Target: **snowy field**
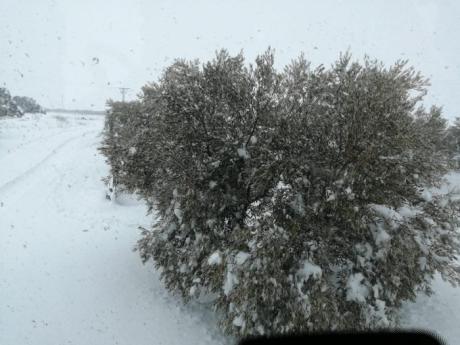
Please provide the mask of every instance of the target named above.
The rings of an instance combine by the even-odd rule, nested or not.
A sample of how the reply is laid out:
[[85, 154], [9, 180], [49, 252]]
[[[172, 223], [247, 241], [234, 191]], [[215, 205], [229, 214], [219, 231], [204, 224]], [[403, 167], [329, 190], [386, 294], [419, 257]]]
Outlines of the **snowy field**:
[[84, 344], [219, 344], [231, 341], [219, 332], [213, 317], [199, 306], [183, 307], [178, 300], [167, 293], [150, 265], [142, 266], [139, 256], [131, 250], [139, 237], [138, 225], [148, 225], [150, 219], [145, 216], [146, 208], [135, 200], [126, 199], [114, 204], [105, 199], [105, 187], [101, 179], [109, 171], [97, 150], [103, 125], [103, 116], [48, 115], [42, 117], [29, 115], [23, 118], [0, 120], [0, 345], [35, 344], [39, 345]]
[[[145, 216], [146, 209], [140, 202], [126, 197], [116, 203], [106, 200], [104, 183], [100, 179], [107, 175], [108, 169], [97, 149], [103, 124], [103, 116], [86, 116], [49, 114], [45, 116], [28, 115], [20, 119], [0, 119], [0, 345], [34, 344], [227, 344], [235, 341], [219, 333], [214, 315], [200, 305], [183, 307], [179, 300], [166, 292], [151, 265], [143, 266], [139, 257], [131, 250], [139, 236], [138, 225], [149, 225], [149, 217]], [[460, 291], [437, 279], [434, 284], [436, 294], [429, 298], [422, 296], [414, 303], [407, 303], [402, 310], [403, 327], [434, 330], [452, 344], [460, 344]], [[451, 187], [460, 186], [460, 174], [450, 174]]]

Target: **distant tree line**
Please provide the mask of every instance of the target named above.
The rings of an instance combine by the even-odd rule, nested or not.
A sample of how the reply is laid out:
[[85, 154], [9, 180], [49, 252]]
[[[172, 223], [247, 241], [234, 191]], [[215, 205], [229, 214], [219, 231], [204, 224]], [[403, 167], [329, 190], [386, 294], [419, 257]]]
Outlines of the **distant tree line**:
[[242, 336], [320, 330], [368, 329], [396, 325], [401, 302], [415, 299], [417, 292], [431, 293], [431, 282], [436, 272], [453, 284], [460, 282], [459, 271], [455, 260], [460, 250], [458, 197], [436, 193], [434, 188], [443, 184], [443, 177], [452, 167], [452, 158], [459, 153], [459, 120], [450, 129], [437, 106], [426, 110], [421, 104], [429, 82], [405, 62], [399, 61], [388, 67], [375, 60], [353, 61], [348, 54], [343, 55], [330, 67], [321, 66], [313, 68], [302, 55], [280, 71], [275, 69], [273, 52], [269, 50], [248, 66], [241, 54], [233, 56], [222, 50], [209, 62], [178, 60], [166, 69], [159, 80], [144, 87], [137, 102], [109, 102], [101, 150], [110, 164], [112, 187], [136, 193], [146, 201], [155, 218], [152, 229], [145, 229], [137, 247], [144, 261], [153, 260], [169, 290], [180, 293], [185, 301], [207, 294], [214, 296], [213, 306], [220, 311], [222, 327], [228, 332]]
[[45, 110], [34, 99], [30, 97], [20, 96], [16, 96], [12, 97], [9, 91], [5, 88], [0, 88], [0, 116], [18, 117], [22, 116], [26, 113], [45, 113]]

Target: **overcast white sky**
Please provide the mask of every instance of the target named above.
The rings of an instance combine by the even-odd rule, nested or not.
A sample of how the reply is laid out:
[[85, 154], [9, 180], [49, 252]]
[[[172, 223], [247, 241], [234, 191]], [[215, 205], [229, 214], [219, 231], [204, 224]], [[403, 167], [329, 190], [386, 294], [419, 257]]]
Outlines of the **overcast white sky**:
[[340, 53], [348, 49], [359, 59], [365, 54], [389, 64], [400, 58], [407, 59], [433, 81], [428, 101], [444, 106], [445, 117], [452, 118], [460, 115], [460, 2], [435, 0], [353, 1], [312, 1], [294, 0], [226, 1], [80, 0], [0, 0], [0, 84], [9, 88], [12, 94], [32, 96], [46, 107], [90, 108], [103, 109], [107, 98], [120, 99], [119, 86], [131, 87], [128, 98], [134, 98], [142, 85], [158, 77], [162, 69], [178, 57], [208, 59], [212, 57], [217, 49], [226, 48], [235, 54], [242, 49], [250, 60], [270, 46], [276, 49], [277, 66], [281, 67], [303, 51], [314, 64], [331, 64]]

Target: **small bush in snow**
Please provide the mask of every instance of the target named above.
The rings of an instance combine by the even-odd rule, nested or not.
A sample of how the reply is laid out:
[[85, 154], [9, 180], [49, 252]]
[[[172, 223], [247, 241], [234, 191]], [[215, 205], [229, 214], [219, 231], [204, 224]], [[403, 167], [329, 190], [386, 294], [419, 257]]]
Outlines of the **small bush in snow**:
[[[460, 281], [454, 263], [459, 246], [457, 227], [458, 204], [429, 192], [431, 188], [439, 185], [448, 168], [444, 146], [445, 123], [438, 108], [426, 110], [420, 106], [428, 82], [401, 61], [387, 69], [376, 61], [353, 62], [347, 54], [329, 68], [323, 66], [313, 69], [302, 56], [280, 72], [275, 69], [271, 50], [258, 57], [254, 65], [246, 67], [242, 54], [234, 57], [223, 51], [208, 63], [177, 61], [166, 70], [159, 83], [144, 87], [141, 101], [146, 122], [133, 122], [133, 128], [114, 139], [114, 147], [121, 144], [122, 162], [129, 160], [135, 188], [154, 206], [160, 217], [152, 230], [145, 230], [138, 247], [144, 261], [153, 259], [169, 289], [180, 292], [186, 301], [207, 292], [217, 295], [214, 304], [223, 313], [222, 324], [227, 331], [241, 335], [277, 333], [332, 329], [363, 329], [393, 325], [397, 320], [397, 311], [403, 301], [413, 299], [418, 291], [430, 292], [430, 282], [436, 271], [452, 283]], [[114, 174], [125, 173], [120, 162], [110, 160]], [[130, 155], [128, 147], [135, 147], [137, 151]], [[134, 146], [128, 137], [135, 138]]]

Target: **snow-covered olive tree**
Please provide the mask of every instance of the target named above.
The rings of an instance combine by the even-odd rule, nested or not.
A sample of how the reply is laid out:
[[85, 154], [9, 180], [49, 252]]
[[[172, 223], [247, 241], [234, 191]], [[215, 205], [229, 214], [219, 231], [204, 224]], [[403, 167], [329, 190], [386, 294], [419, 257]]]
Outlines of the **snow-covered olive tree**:
[[9, 91], [5, 88], [0, 88], [0, 117], [2, 116], [19, 117], [23, 115], [24, 113], [16, 103], [12, 97], [11, 96]]
[[140, 131], [148, 125], [142, 124], [143, 115], [141, 103], [137, 101], [131, 102], [123, 102], [107, 101], [108, 108], [106, 114], [104, 132], [104, 138], [100, 150], [106, 157], [110, 167], [110, 175], [107, 180], [112, 193], [115, 194], [117, 188], [133, 191], [135, 190], [137, 175], [135, 175], [136, 171], [131, 171], [132, 164], [127, 164], [128, 162], [132, 163], [132, 159], [136, 152], [133, 145]]
[[455, 168], [460, 169], [460, 118], [456, 118], [454, 124], [448, 128], [447, 133], [445, 139], [445, 143], [451, 156], [452, 162]]
[[[135, 139], [124, 144], [123, 164], [128, 164], [135, 188], [152, 206], [159, 217], [151, 229], [145, 229], [137, 247], [144, 261], [153, 260], [170, 290], [179, 292], [187, 300], [209, 293], [215, 296], [214, 305], [221, 312], [223, 328], [234, 334], [249, 335], [332, 329], [360, 329], [391, 326], [397, 322], [397, 311], [403, 301], [413, 299], [418, 291], [430, 292], [430, 282], [436, 272], [455, 285], [460, 279], [454, 262], [459, 249], [458, 222], [459, 204], [435, 192], [448, 168], [443, 141], [446, 125], [438, 108], [424, 109], [421, 105], [428, 81], [401, 61], [388, 68], [376, 61], [353, 62], [349, 55], [343, 55], [329, 68], [322, 66], [313, 69], [302, 55], [281, 71], [275, 70], [273, 53], [269, 50], [247, 67], [242, 55], [232, 56], [223, 50], [211, 61], [204, 64], [180, 60], [167, 68], [158, 83], [145, 86], [140, 101], [144, 122], [134, 122], [129, 137]], [[109, 160], [113, 170], [118, 163]]]
[[46, 112], [43, 107], [42, 107], [38, 104], [36, 100], [30, 97], [20, 96], [14, 96], [12, 99], [24, 113], [46, 113]]

